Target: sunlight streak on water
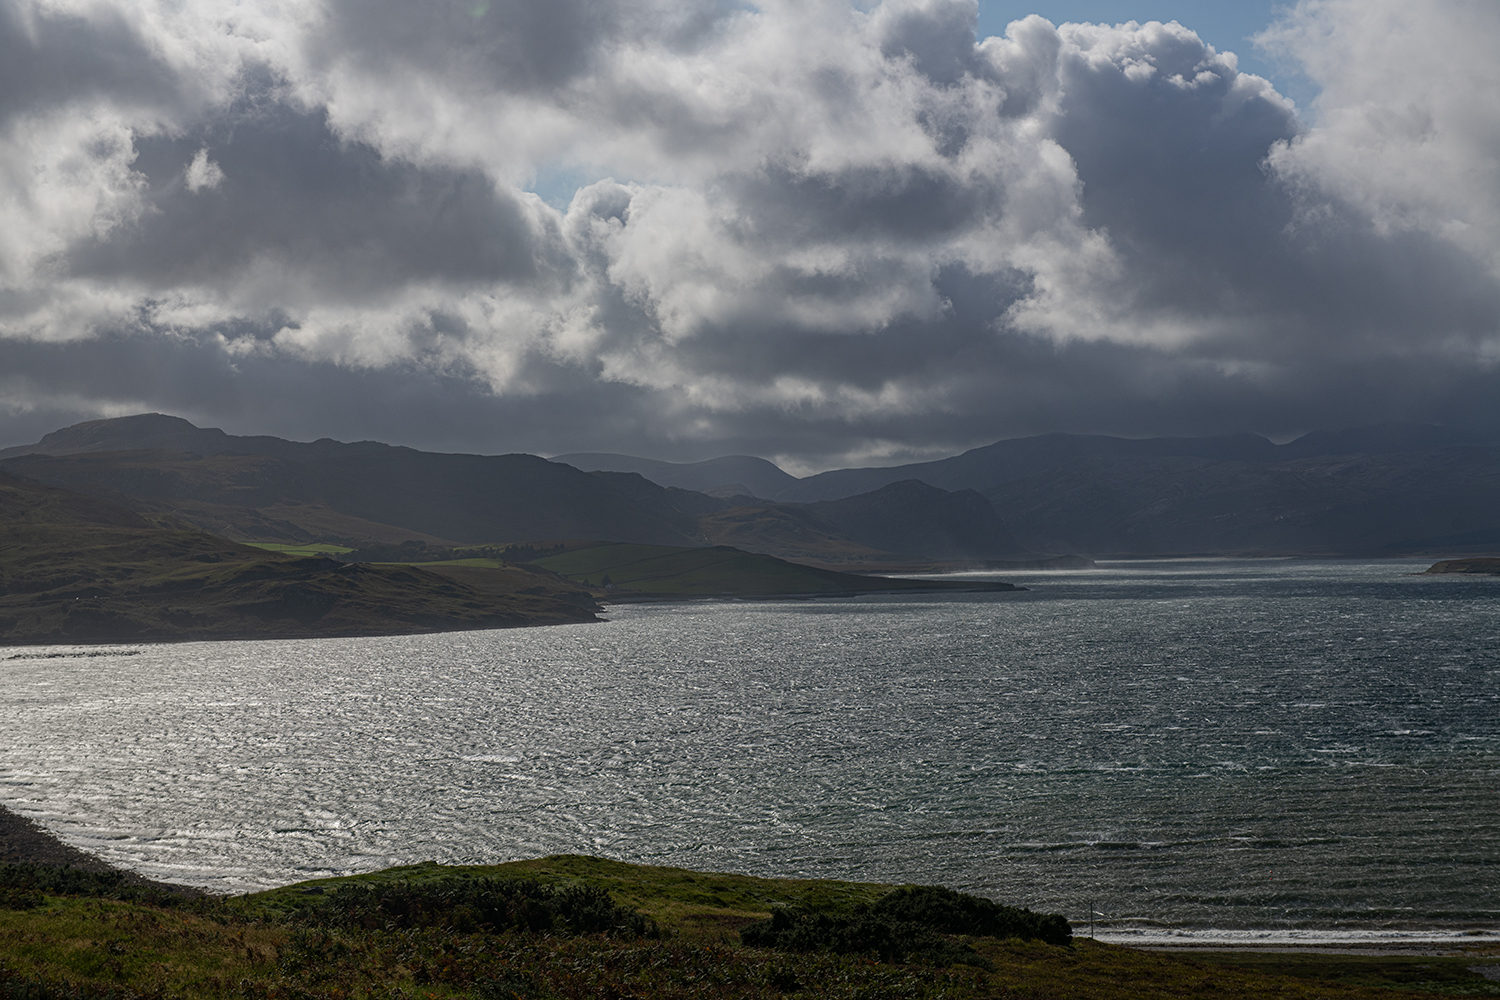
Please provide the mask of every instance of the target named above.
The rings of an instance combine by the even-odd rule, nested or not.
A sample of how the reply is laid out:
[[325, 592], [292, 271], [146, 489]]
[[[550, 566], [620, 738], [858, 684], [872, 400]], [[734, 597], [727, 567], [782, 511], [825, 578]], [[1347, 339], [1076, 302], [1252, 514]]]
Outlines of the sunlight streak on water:
[[0, 651], [0, 798], [79, 845], [151, 875], [230, 891], [424, 860], [488, 862], [567, 852], [753, 874], [938, 882], [1082, 919], [1092, 900], [1105, 934], [1136, 935], [1175, 928], [1342, 929], [1495, 927], [1500, 879], [1500, 580], [1408, 577], [1412, 564], [1198, 561], [1111, 565], [1094, 572], [1011, 575], [1028, 593], [801, 602], [622, 606], [608, 624], [413, 637]]

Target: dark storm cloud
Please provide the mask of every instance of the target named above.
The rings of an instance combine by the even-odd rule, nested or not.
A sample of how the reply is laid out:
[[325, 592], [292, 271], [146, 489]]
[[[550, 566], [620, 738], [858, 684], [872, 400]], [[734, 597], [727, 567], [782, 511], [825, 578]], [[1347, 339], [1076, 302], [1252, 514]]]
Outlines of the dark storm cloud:
[[1139, 308], [1193, 317], [1206, 325], [1227, 317], [1261, 321], [1251, 335], [1264, 357], [1290, 361], [1359, 348], [1390, 337], [1409, 342], [1436, 331], [1494, 335], [1500, 310], [1500, 287], [1473, 256], [1425, 231], [1380, 234], [1345, 206], [1329, 206], [1314, 226], [1298, 226], [1298, 193], [1266, 166], [1266, 153], [1278, 144], [1293, 144], [1306, 129], [1272, 92], [1238, 96], [1221, 66], [1204, 66], [1206, 51], [1195, 39], [1163, 29], [1150, 47], [1157, 72], [1132, 80], [1119, 62], [1088, 61], [1086, 52], [1074, 53], [1062, 63], [1063, 97], [1054, 136], [1074, 159], [1083, 188], [1081, 204], [1088, 227], [1109, 232], [1127, 272], [1126, 282]]
[[918, 72], [936, 84], [951, 85], [959, 82], [965, 75], [990, 76], [993, 69], [976, 50], [974, 38], [979, 6], [975, 0], [964, 2], [902, 6], [894, 4], [881, 33], [881, 51], [888, 58], [908, 57]]
[[830, 175], [814, 174], [785, 165], [768, 165], [753, 173], [725, 179], [736, 201], [746, 213], [744, 236], [788, 248], [828, 239], [865, 243], [891, 240], [907, 245], [920, 245], [932, 239], [948, 241], [953, 235], [979, 226], [1003, 210], [1005, 192], [1001, 187], [972, 185], [950, 171], [918, 166], [884, 164], [858, 166]]
[[[339, 139], [320, 110], [303, 111], [276, 103], [246, 102], [246, 107], [202, 130], [137, 140], [134, 167], [146, 184], [145, 209], [133, 222], [71, 250], [66, 261], [71, 275], [101, 279], [128, 278], [156, 288], [185, 283], [212, 287], [238, 284], [245, 269], [265, 260], [293, 270], [325, 301], [380, 294], [410, 281], [439, 281], [457, 284], [552, 281], [567, 266], [553, 233], [537, 232], [512, 193], [498, 190], [484, 173], [386, 159], [363, 143]], [[220, 179], [195, 191], [188, 172], [199, 149]]]
[[104, 9], [83, 14], [49, 10], [18, 3], [0, 3], [0, 124], [17, 114], [34, 113], [84, 98], [107, 94], [112, 100], [147, 105], [171, 105], [180, 100], [183, 82], [152, 52], [148, 42], [121, 12]]
[[[1137, 434], [1296, 430], [1395, 418], [1500, 425], [1500, 127], [1487, 55], [1500, 36], [1500, 7], [1472, 0], [1303, 0], [1270, 39], [1325, 87], [1322, 107], [1305, 116], [1181, 25], [1055, 26], [1035, 17], [977, 42], [973, 0], [787, 3], [328, 0], [305, 11], [250, 3], [227, 15], [191, 4], [96, 4], [66, 17], [22, 0], [0, 0], [0, 407], [14, 429], [53, 418], [156, 408], [241, 432], [368, 437], [463, 450], [622, 450], [680, 459], [749, 451], [814, 466], [917, 455], [1052, 429]], [[595, 179], [560, 213], [520, 188], [548, 170]]]
[[675, 48], [692, 48], [730, 8], [702, 0], [675, 2], [632, 0], [600, 3], [595, 0], [434, 0], [424, 4], [405, 0], [334, 0], [326, 5], [330, 27], [310, 47], [318, 59], [332, 61], [348, 59], [377, 74], [406, 71], [443, 76], [466, 88], [497, 90], [506, 93], [551, 93], [597, 70], [612, 50], [646, 36]]
[[438, 0], [430, 4], [415, 4], [401, 0], [339, 0], [328, 5], [332, 29], [317, 46], [318, 52], [370, 61], [373, 68], [388, 72], [391, 63], [447, 72], [455, 70], [476, 76], [474, 83], [508, 90], [538, 90], [560, 86], [589, 69], [601, 41], [619, 26], [619, 8], [580, 0], [533, 3], [517, 0]]

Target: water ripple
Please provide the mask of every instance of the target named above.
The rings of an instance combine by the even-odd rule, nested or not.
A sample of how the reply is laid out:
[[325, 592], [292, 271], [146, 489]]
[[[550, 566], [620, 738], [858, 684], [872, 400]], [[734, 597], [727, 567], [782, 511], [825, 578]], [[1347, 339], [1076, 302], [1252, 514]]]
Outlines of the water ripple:
[[940, 882], [1082, 919], [1092, 903], [1103, 933], [1140, 937], [1145, 929], [1304, 934], [1494, 927], [1500, 874], [1500, 655], [1500, 581], [1410, 577], [1411, 564], [1199, 561], [1109, 566], [1098, 572], [1029, 576], [1025, 594], [619, 607], [603, 625], [415, 637], [17, 650], [0, 659], [0, 798], [80, 846], [151, 875], [230, 891], [424, 860], [477, 863], [566, 851], [758, 874]]

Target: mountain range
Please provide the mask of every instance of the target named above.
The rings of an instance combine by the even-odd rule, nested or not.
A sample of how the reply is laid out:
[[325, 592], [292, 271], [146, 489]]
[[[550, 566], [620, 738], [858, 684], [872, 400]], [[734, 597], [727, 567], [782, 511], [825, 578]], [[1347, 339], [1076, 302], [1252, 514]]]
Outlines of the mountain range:
[[479, 456], [424, 452], [373, 442], [294, 442], [272, 437], [233, 436], [158, 413], [82, 423], [54, 432], [35, 444], [0, 450], [0, 468], [39, 482], [91, 492], [143, 513], [169, 516], [237, 541], [294, 543], [320, 541], [362, 546], [416, 542], [432, 545], [591, 539], [673, 546], [723, 545], [816, 564], [875, 567], [905, 560], [1016, 562], [1044, 553], [1167, 555], [1192, 554], [1458, 555], [1500, 550], [1500, 441], [1428, 425], [1388, 425], [1313, 433], [1280, 445], [1256, 435], [1141, 439], [1055, 434], [1001, 441], [942, 460], [890, 467], [835, 470], [799, 479], [760, 457], [730, 456], [690, 464], [605, 454]]
[[37, 483], [0, 471], [0, 644], [372, 635], [595, 621], [598, 608], [592, 592], [544, 569], [511, 565], [480, 574], [453, 569], [343, 563], [324, 558], [296, 558], [242, 545], [193, 528], [170, 515], [145, 516], [111, 500]]
[[684, 488], [722, 491], [727, 474], [774, 502], [817, 503], [913, 480], [948, 491], [973, 490], [988, 500], [1022, 548], [1036, 552], [1074, 552], [1094, 555], [1273, 554], [1388, 555], [1458, 551], [1500, 551], [1500, 442], [1477, 434], [1429, 425], [1391, 424], [1312, 433], [1280, 445], [1253, 434], [1195, 438], [1127, 439], [1095, 435], [1052, 434], [1002, 441], [942, 460], [883, 468], [840, 469], [798, 479], [761, 460], [742, 456], [688, 464], [654, 463], [628, 456], [594, 454], [559, 456], [581, 468], [633, 472]]
[[1024, 555], [987, 500], [972, 490], [949, 491], [914, 481], [890, 482], [867, 494], [811, 504], [770, 503], [748, 495], [725, 497], [660, 485], [635, 473], [582, 471], [570, 465], [529, 455], [483, 456], [424, 452], [372, 442], [342, 443], [326, 439], [303, 444], [272, 437], [238, 437], [158, 413], [83, 423], [51, 433], [35, 444], [0, 451], [0, 468], [29, 480], [103, 496], [140, 513], [169, 516], [235, 541], [265, 543], [334, 542], [355, 547], [412, 541], [434, 546], [583, 539], [675, 546], [731, 545], [755, 552], [828, 564], [880, 564], [903, 558], [989, 560]]

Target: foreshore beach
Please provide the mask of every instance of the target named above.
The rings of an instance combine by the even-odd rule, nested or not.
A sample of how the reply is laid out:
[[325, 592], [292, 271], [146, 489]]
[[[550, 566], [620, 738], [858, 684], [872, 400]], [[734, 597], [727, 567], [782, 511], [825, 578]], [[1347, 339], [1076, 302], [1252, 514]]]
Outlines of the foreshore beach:
[[[1183, 953], [1224, 952], [1244, 952], [1378, 956], [1383, 955], [1424, 955], [1437, 956], [1461, 954], [1474, 947], [1494, 944], [1493, 938], [1485, 934], [1482, 939], [1470, 941], [1414, 938], [1396, 941], [1311, 940], [1297, 943], [1233, 942], [1220, 941], [1188, 942], [1143, 941], [1138, 943], [1116, 940], [1111, 943], [1141, 950]], [[35, 822], [0, 805], [0, 864], [30, 864], [72, 868], [93, 872], [120, 872], [129, 882], [187, 896], [209, 895], [200, 888], [150, 880], [134, 872], [114, 866], [94, 855], [70, 846]]]
[[203, 890], [193, 887], [155, 881], [112, 865], [94, 855], [70, 846], [31, 820], [0, 805], [0, 864], [25, 864], [72, 868], [95, 873], [118, 872], [129, 882], [145, 887], [151, 887], [183, 896], [205, 896]]

